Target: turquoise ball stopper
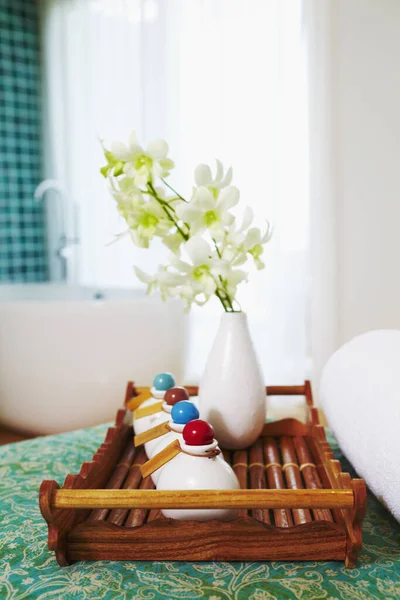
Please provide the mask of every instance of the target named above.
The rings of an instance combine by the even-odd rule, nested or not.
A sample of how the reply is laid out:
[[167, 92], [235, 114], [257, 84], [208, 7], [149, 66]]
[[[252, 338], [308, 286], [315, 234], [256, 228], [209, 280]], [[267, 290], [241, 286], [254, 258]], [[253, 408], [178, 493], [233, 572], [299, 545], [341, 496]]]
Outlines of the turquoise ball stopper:
[[174, 378], [172, 374], [167, 372], [163, 372], [157, 374], [154, 379], [153, 384], [155, 390], [161, 391], [165, 391], [175, 386], [175, 382]]
[[171, 417], [174, 423], [179, 424], [186, 424], [192, 420], [199, 418], [199, 412], [196, 406], [190, 401], [185, 400], [177, 403], [172, 407], [171, 413]]

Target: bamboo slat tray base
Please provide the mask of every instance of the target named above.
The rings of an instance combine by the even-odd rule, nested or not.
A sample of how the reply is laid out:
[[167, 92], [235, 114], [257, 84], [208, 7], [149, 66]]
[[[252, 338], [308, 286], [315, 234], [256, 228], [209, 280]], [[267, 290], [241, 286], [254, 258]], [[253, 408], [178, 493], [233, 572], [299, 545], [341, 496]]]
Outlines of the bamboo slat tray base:
[[[83, 464], [78, 475], [68, 475], [61, 489], [55, 481], [43, 481], [40, 490], [40, 509], [48, 525], [48, 544], [62, 567], [78, 560], [146, 560], [231, 561], [298, 560], [342, 560], [349, 567], [354, 567], [362, 544], [361, 526], [365, 512], [366, 490], [364, 481], [342, 473], [339, 462], [334, 459], [313, 403], [310, 384], [307, 380], [303, 386], [280, 386], [267, 388], [268, 395], [303, 395], [307, 404], [308, 422], [304, 424], [295, 419], [285, 419], [266, 424], [261, 437], [248, 449], [224, 453], [225, 458], [235, 470], [243, 491], [162, 492], [155, 490], [150, 477], [142, 479], [139, 467], [146, 459], [143, 449], [134, 449], [129, 403], [143, 388], [135, 388], [131, 381], [128, 385], [124, 409], [118, 411], [115, 426], [109, 429], [105, 440], [90, 462]], [[204, 522], [171, 520], [163, 517], [159, 508], [195, 507], [229, 506], [239, 508], [239, 517], [230, 522], [212, 521]], [[197, 388], [188, 389], [192, 395], [197, 394]]]

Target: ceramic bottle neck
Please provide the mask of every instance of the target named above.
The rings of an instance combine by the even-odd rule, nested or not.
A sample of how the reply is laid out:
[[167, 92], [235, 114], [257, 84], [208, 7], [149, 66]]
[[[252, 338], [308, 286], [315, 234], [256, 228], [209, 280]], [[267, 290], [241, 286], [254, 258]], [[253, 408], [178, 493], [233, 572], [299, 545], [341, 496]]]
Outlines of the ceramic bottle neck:
[[172, 432], [177, 433], [182, 433], [185, 426], [185, 424], [181, 424], [175, 423], [171, 418], [169, 421], [169, 426]]
[[214, 452], [218, 445], [217, 440], [213, 440], [211, 444], [195, 446], [186, 444], [182, 439], [181, 446], [182, 450], [186, 453], [191, 455], [196, 456], [206, 457]]

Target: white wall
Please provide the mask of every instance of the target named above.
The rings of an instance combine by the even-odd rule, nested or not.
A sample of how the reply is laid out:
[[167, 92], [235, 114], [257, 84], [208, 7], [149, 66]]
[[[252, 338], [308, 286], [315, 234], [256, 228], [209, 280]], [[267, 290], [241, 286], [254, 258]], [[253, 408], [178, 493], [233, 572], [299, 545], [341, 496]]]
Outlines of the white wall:
[[380, 327], [400, 328], [400, 61], [400, 0], [333, 0], [331, 5], [332, 13], [332, 88], [334, 188], [337, 204], [338, 302], [338, 342], [342, 343], [361, 332]]

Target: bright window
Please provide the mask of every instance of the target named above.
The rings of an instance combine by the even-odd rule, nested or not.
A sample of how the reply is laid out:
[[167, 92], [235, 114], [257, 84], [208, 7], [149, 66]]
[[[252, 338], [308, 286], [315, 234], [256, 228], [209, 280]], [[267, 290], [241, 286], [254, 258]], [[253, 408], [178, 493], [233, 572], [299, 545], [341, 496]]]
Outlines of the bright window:
[[[276, 228], [273, 241], [266, 249], [267, 269], [253, 274], [239, 296], [242, 306], [249, 315], [253, 336], [267, 382], [298, 382], [309, 373], [307, 316], [309, 279], [308, 262], [308, 151], [306, 69], [302, 27], [302, 4], [300, 0], [48, 0], [42, 3], [47, 115], [47, 176], [61, 181], [71, 201], [79, 206], [81, 246], [74, 276], [81, 284], [101, 286], [138, 286], [131, 265], [136, 263], [151, 272], [165, 251], [161, 246], [150, 252], [137, 249], [128, 239], [107, 247], [114, 234], [123, 229], [99, 171], [103, 159], [98, 137], [123, 140], [134, 127], [144, 142], [159, 136], [168, 140], [177, 168], [171, 180], [180, 192], [190, 194], [194, 166], [200, 162], [212, 162], [215, 156], [234, 169], [234, 184], [240, 188], [243, 202], [253, 207], [259, 219], [270, 219]], [[187, 378], [194, 380], [200, 375], [218, 324], [219, 308], [217, 302], [192, 313], [188, 330]]]

